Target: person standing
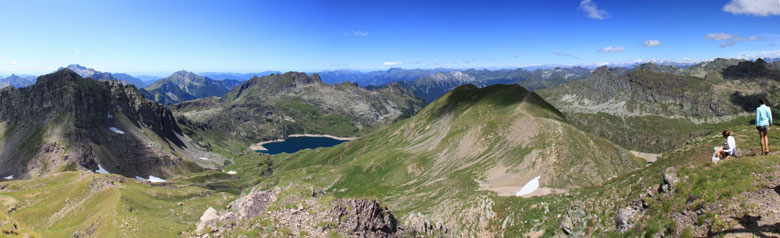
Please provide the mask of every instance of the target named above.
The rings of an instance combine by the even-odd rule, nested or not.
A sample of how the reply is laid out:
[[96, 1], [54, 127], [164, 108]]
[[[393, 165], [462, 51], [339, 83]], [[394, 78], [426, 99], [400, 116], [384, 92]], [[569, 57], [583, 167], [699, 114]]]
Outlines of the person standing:
[[768, 107], [763, 99], [759, 99], [760, 106], [756, 110], [756, 126], [759, 132], [760, 141], [761, 147], [761, 153], [766, 156], [769, 153], [768, 138], [767, 134], [772, 124], [772, 118], [771, 109]]

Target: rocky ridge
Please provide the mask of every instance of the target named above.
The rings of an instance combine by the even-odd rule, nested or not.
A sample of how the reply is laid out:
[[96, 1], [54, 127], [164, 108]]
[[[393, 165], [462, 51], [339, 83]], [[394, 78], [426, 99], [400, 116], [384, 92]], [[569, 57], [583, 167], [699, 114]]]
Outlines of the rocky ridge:
[[[145, 100], [133, 85], [124, 85], [115, 81], [99, 81], [89, 78], [83, 78], [71, 70], [65, 69], [39, 77], [36, 84], [26, 88], [0, 90], [0, 130], [4, 135], [0, 140], [0, 173], [4, 175], [12, 174], [16, 178], [25, 178], [63, 170], [86, 169], [96, 171], [100, 164], [109, 171], [132, 177], [153, 175], [163, 177], [185, 171], [196, 171], [200, 169], [195, 162], [207, 167], [213, 167], [215, 163], [222, 163], [223, 158], [207, 151], [183, 134], [171, 111], [157, 103]], [[199, 157], [213, 158], [210, 163], [198, 161]]]
[[292, 185], [283, 189], [277, 187], [268, 191], [256, 189], [230, 203], [225, 210], [219, 212], [210, 207], [204, 213], [199, 222], [195, 231], [190, 234], [184, 234], [183, 237], [239, 237], [251, 231], [255, 231], [261, 235], [280, 236], [299, 236], [325, 237], [337, 235], [353, 237], [421, 237], [425, 235], [439, 234], [446, 235], [446, 230], [431, 230], [422, 232], [400, 225], [392, 212], [375, 200], [334, 198], [328, 196], [323, 192], [307, 186]]

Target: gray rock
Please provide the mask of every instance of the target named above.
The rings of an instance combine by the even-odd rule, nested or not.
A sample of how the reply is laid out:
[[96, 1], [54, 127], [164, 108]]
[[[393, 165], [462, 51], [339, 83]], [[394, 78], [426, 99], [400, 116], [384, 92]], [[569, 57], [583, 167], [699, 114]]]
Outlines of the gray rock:
[[618, 212], [615, 219], [617, 231], [622, 233], [627, 231], [633, 228], [635, 224], [638, 211], [629, 207], [621, 208]]
[[204, 212], [204, 213], [201, 217], [196, 229], [196, 233], [200, 234], [204, 231], [206, 231], [206, 228], [215, 225], [217, 220], [219, 219], [219, 216], [217, 212], [214, 208], [210, 207]]
[[679, 177], [678, 179], [676, 172], [676, 168], [670, 167], [665, 170], [663, 177], [663, 183], [660, 188], [660, 192], [665, 193], [673, 193], [675, 187], [679, 181]]

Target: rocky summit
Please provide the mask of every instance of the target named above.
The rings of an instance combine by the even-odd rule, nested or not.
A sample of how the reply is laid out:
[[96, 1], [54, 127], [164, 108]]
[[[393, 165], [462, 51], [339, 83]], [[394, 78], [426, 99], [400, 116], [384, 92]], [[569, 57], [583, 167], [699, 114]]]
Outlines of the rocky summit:
[[[0, 90], [0, 141], [0, 174], [17, 178], [29, 178], [67, 170], [96, 170], [103, 168], [109, 172], [122, 174], [129, 177], [147, 177], [151, 175], [165, 177], [175, 174], [202, 170], [193, 160], [199, 157], [211, 157], [221, 162], [221, 156], [210, 153], [183, 134], [172, 113], [162, 105], [146, 100], [133, 85], [124, 85], [115, 81], [100, 81], [89, 78], [83, 78], [69, 69], [63, 69], [54, 73], [39, 77], [36, 84], [23, 89], [7, 88]], [[202, 164], [208, 168], [216, 164]]]
[[217, 81], [204, 76], [200, 76], [194, 73], [182, 70], [177, 72], [166, 78], [161, 79], [142, 90], [146, 98], [153, 100], [166, 105], [184, 101], [215, 96], [222, 96], [241, 83], [237, 80], [227, 79]]

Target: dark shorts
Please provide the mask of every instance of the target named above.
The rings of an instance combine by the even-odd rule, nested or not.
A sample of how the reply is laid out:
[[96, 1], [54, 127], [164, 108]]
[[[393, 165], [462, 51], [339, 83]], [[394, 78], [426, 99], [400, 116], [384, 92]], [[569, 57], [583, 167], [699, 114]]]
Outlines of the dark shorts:
[[769, 129], [769, 127], [767, 126], [758, 126], [755, 128], [757, 128], [759, 132], [767, 133]]

